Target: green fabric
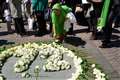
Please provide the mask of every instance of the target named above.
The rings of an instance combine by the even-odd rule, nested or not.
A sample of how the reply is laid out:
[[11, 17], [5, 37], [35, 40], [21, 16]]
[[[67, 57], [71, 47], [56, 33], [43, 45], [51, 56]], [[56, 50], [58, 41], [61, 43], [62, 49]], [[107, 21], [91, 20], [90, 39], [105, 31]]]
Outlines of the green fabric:
[[61, 4], [60, 3], [56, 3], [52, 8], [53, 9], [61, 9]]
[[48, 4], [48, 0], [33, 0], [31, 1], [32, 3], [32, 7], [34, 11], [44, 11]]
[[[61, 4], [57, 3], [53, 6], [52, 10], [53, 9], [51, 17], [52, 19], [52, 23], [56, 26], [53, 26], [54, 30], [53, 29], [54, 35], [55, 36], [65, 35], [63, 34], [65, 33], [64, 26], [65, 18], [67, 13], [71, 11], [71, 9], [70, 8], [66, 6], [62, 6]], [[61, 12], [60, 16], [57, 16], [54, 11], [54, 9], [59, 9]]]
[[106, 26], [105, 25], [106, 22], [109, 9], [110, 3], [111, 0], [105, 0], [102, 11], [100, 18], [98, 21], [97, 28], [99, 29], [101, 29]]
[[72, 11], [72, 9], [65, 5], [61, 6], [65, 13], [70, 13], [68, 12]]

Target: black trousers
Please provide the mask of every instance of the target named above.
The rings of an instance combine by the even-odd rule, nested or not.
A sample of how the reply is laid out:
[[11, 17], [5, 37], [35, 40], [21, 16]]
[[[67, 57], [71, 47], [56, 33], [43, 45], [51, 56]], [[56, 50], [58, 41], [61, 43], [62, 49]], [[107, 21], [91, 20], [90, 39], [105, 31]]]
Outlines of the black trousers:
[[37, 19], [38, 25], [38, 26], [39, 31], [43, 31], [41, 32], [46, 31], [46, 22], [44, 18], [44, 11], [36, 11], [35, 14]]
[[110, 14], [108, 14], [106, 24], [103, 30], [104, 32], [104, 38], [103, 43], [109, 43], [112, 35], [112, 24], [114, 21], [117, 15], [120, 15], [120, 7], [118, 6], [117, 6], [113, 8], [112, 7], [111, 5], [108, 13]]
[[16, 33], [21, 35], [26, 33], [25, 30], [24, 25], [23, 18], [14, 18], [15, 25], [15, 29]]
[[116, 11], [117, 9], [116, 14], [116, 15], [115, 19], [116, 17], [115, 21], [115, 25], [116, 27], [120, 26], [119, 23], [120, 25], [120, 10], [119, 12], [120, 8], [120, 4], [118, 7], [117, 5]]
[[115, 11], [110, 10], [109, 13], [106, 23], [105, 27], [103, 29], [104, 33], [104, 37], [103, 44], [105, 43], [109, 43], [112, 35], [112, 24], [114, 21], [115, 16], [116, 16], [114, 12]]
[[93, 3], [94, 10], [90, 13], [91, 17], [91, 22], [92, 28], [91, 26], [92, 30], [92, 35], [96, 37], [97, 37], [97, 22], [99, 17], [100, 17], [103, 4], [102, 3], [96, 4], [98, 3]]

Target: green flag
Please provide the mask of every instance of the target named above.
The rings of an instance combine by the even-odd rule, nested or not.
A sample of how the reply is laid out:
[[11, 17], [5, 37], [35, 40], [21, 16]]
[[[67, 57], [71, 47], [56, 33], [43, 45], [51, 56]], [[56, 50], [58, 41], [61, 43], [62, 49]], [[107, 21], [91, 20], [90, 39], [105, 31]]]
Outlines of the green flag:
[[97, 24], [97, 27], [98, 31], [102, 30], [103, 27], [105, 27], [106, 22], [109, 9], [110, 3], [111, 0], [105, 0], [104, 3], [102, 10], [102, 12]]

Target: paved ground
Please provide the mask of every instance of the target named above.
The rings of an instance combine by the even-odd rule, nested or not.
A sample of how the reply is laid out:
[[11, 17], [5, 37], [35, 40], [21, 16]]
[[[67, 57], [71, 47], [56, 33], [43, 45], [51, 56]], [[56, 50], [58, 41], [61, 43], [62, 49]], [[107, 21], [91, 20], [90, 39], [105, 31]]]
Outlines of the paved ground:
[[[86, 33], [85, 31], [86, 27], [80, 26], [79, 27], [78, 25], [74, 27], [74, 31], [76, 35], [74, 36], [70, 36], [66, 38], [66, 41], [67, 43], [77, 47], [82, 48], [82, 49], [87, 51], [90, 55], [94, 57], [97, 62], [102, 65], [103, 69], [108, 73], [111, 78], [111, 80], [120, 80], [120, 36], [119, 32], [120, 34], [120, 30], [119, 28], [115, 29], [114, 30], [112, 42], [113, 47], [112, 48], [108, 48], [102, 49], [97, 47], [101, 44], [100, 40], [92, 40], [88, 39], [90, 38], [90, 33]], [[25, 37], [21, 37], [15, 34], [16, 33], [11, 34], [7, 34], [6, 29], [6, 25], [2, 23], [0, 23], [1, 28], [0, 29], [0, 40], [2, 40], [4, 44], [0, 43], [0, 45], [4, 45], [18, 43], [31, 42], [36, 41], [49, 40], [53, 39], [48, 35], [50, 34], [46, 35], [45, 35], [41, 37], [35, 37], [35, 36], [31, 34], [31, 35]], [[26, 27], [27, 29], [27, 26]]]

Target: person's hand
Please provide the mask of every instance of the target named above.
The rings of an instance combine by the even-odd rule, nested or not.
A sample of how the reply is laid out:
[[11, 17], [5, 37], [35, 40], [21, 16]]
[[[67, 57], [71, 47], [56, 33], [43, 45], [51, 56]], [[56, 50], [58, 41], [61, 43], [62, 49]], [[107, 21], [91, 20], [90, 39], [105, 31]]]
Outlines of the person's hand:
[[75, 10], [75, 12], [82, 12], [83, 10], [83, 8], [82, 8], [78, 6], [77, 6]]
[[102, 27], [98, 26], [97, 28], [98, 32], [102, 31]]

